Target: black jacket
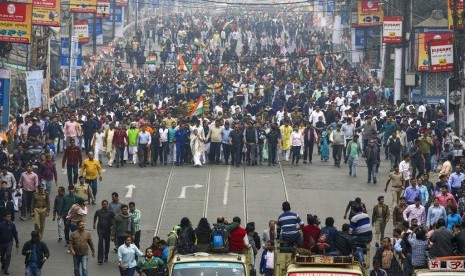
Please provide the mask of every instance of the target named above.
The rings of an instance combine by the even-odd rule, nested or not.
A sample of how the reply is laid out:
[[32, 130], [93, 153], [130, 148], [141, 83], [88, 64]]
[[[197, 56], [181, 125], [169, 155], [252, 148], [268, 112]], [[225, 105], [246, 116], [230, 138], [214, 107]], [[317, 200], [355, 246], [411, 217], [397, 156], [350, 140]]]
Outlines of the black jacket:
[[8, 201], [5, 207], [5, 203], [4, 200], [0, 200], [0, 221], [3, 221], [4, 216], [6, 213], [10, 213], [12, 216], [12, 221], [14, 221], [14, 215], [15, 213], [14, 204], [12, 201]]
[[196, 244], [210, 244], [211, 242], [211, 238], [212, 230], [209, 228], [201, 228], [197, 227], [194, 231], [196, 240], [195, 241]]
[[[44, 257], [49, 258], [50, 254], [49, 250], [45, 243], [39, 241], [36, 245], [36, 251], [39, 268], [42, 268], [43, 264], [41, 260], [43, 260]], [[26, 256], [25, 261], [25, 265], [29, 265], [30, 262], [32, 257], [32, 251], [34, 242], [30, 240], [25, 243], [22, 250], [22, 255]]]
[[354, 247], [354, 243], [353, 239], [350, 235], [345, 233], [341, 231], [338, 231], [336, 238], [335, 247], [335, 249], [341, 253], [343, 255], [351, 255]]

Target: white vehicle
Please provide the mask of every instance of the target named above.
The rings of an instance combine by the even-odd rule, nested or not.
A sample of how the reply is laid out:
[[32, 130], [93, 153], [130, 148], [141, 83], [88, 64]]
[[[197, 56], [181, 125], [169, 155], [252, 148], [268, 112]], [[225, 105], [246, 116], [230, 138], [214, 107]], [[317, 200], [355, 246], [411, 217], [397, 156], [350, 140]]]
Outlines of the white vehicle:
[[255, 276], [255, 274], [251, 274], [252, 265], [250, 260], [252, 260], [252, 253], [250, 249], [250, 254], [243, 254], [227, 253], [223, 254], [213, 253], [206, 253], [200, 252], [188, 255], [173, 254], [168, 263], [169, 273], [170, 276], [192, 276], [196, 275], [207, 276], [213, 275], [228, 276]]
[[443, 257], [432, 259], [428, 261], [428, 268], [422, 269], [415, 269], [413, 275], [416, 276], [461, 276], [465, 275], [465, 256], [452, 256], [448, 257]]
[[291, 253], [279, 253], [275, 254], [275, 268], [274, 275], [277, 276], [364, 276], [366, 269], [352, 256], [337, 256], [315, 255], [304, 255], [297, 253], [293, 258]]

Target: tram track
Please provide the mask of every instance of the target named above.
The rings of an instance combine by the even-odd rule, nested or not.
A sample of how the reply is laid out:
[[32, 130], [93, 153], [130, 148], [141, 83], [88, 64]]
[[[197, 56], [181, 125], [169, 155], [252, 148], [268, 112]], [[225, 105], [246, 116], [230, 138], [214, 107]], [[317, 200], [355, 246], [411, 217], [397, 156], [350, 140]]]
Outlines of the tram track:
[[154, 236], [158, 236], [161, 224], [166, 206], [168, 193], [169, 193], [170, 189], [171, 182], [174, 169], [174, 163], [171, 167], [170, 173], [165, 188], [160, 210], [156, 224], [154, 235]]

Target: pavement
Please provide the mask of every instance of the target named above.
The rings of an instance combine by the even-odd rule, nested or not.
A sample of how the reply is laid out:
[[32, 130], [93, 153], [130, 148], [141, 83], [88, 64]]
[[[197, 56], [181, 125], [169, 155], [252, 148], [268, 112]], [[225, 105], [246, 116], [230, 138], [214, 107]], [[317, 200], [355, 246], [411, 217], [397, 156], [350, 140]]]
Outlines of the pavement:
[[[389, 166], [388, 161], [383, 160], [379, 169], [378, 184], [367, 184], [367, 167], [361, 160], [357, 178], [348, 175], [348, 169], [345, 164], [338, 168], [331, 162], [321, 162], [319, 157], [315, 152], [312, 164], [293, 166], [286, 162], [273, 166], [247, 166], [237, 167], [222, 165], [206, 165], [200, 168], [189, 166], [161, 166], [141, 168], [130, 164], [119, 169], [104, 165], [103, 181], [98, 184], [97, 203], [104, 199], [111, 200], [111, 192], [117, 192], [124, 203], [134, 201], [142, 213], [141, 222], [142, 226], [141, 249], [148, 247], [155, 234], [165, 239], [173, 226], [179, 223], [182, 217], [188, 216], [195, 227], [201, 217], [206, 216], [210, 223], [214, 223], [217, 216], [225, 216], [230, 222], [235, 215], [241, 217], [243, 227], [247, 222], [255, 221], [256, 231], [261, 234], [267, 227], [269, 219], [277, 219], [281, 211], [281, 203], [287, 199], [291, 204], [292, 210], [297, 212], [304, 221], [307, 213], [315, 214], [320, 217], [323, 225], [326, 217], [333, 216], [339, 229], [347, 221], [343, 220], [343, 213], [349, 200], [360, 197], [367, 207], [370, 216], [378, 195], [385, 195], [387, 204], [391, 202], [390, 192], [383, 191], [388, 176]], [[58, 244], [57, 225], [49, 216], [46, 221], [46, 227], [43, 241], [50, 247], [51, 255], [43, 269], [43, 275], [51, 275], [58, 271], [67, 272], [60, 275], [71, 275], [73, 270], [72, 256], [67, 252], [63, 242]], [[15, 222], [19, 232], [20, 250], [13, 249], [10, 271], [11, 275], [24, 275], [24, 258], [21, 254], [21, 249], [25, 241], [30, 240], [30, 233], [33, 228], [33, 220]], [[111, 251], [108, 264], [98, 265], [95, 258], [89, 257], [89, 275], [117, 275], [117, 255]], [[86, 229], [92, 233], [93, 242], [97, 245], [97, 233], [92, 228], [93, 215], [99, 206], [90, 206]], [[67, 172], [58, 168], [58, 184], [67, 187]], [[393, 223], [389, 223], [385, 233], [391, 236]], [[57, 189], [53, 187], [51, 197], [53, 202]], [[135, 186], [130, 194], [130, 185]], [[60, 156], [56, 164], [61, 164]]]

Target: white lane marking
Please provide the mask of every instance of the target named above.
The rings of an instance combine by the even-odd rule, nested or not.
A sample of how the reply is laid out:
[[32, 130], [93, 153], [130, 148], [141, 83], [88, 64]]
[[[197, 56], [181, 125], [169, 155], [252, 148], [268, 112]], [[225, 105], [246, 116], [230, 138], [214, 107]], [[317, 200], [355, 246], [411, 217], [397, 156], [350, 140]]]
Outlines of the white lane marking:
[[129, 189], [128, 190], [125, 197], [128, 198], [132, 197], [133, 189], [137, 188], [136, 187], [135, 185], [131, 184], [125, 187], [125, 188]]
[[181, 192], [181, 193], [178, 198], [180, 199], [182, 198], [186, 198], [186, 189], [188, 188], [192, 188], [196, 189], [204, 187], [205, 186], [198, 184], [196, 184], [194, 185], [183, 186]]
[[226, 175], [225, 185], [224, 190], [223, 205], [227, 205], [228, 199], [228, 194], [230, 179], [230, 174], [231, 166], [228, 166], [227, 172]]

